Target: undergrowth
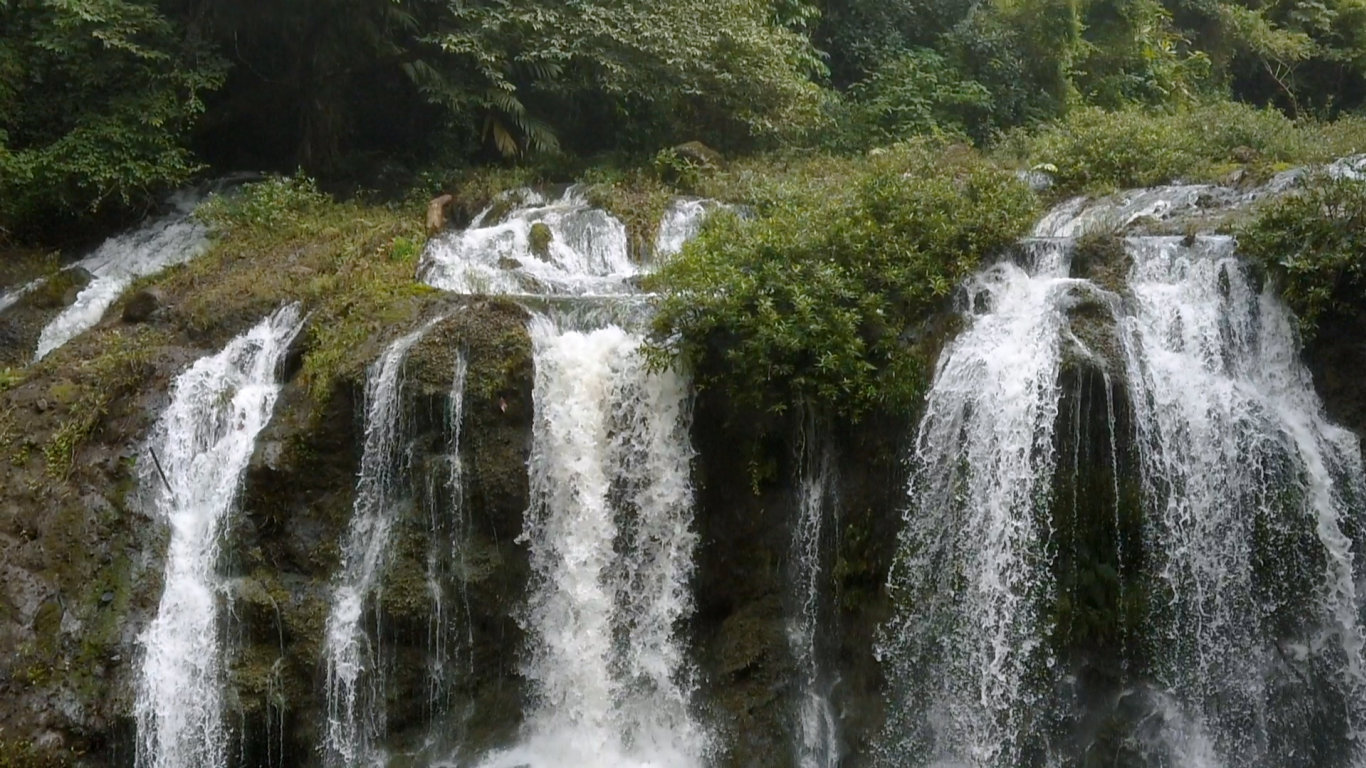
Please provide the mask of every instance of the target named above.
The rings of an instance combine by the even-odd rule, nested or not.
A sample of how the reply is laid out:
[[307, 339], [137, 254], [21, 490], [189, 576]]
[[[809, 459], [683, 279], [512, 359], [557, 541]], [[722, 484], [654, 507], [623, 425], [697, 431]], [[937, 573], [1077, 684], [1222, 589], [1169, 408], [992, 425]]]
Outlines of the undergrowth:
[[365, 341], [382, 330], [413, 317], [416, 299], [434, 292], [415, 280], [416, 263], [425, 241], [421, 211], [414, 206], [377, 206], [335, 201], [318, 191], [311, 180], [300, 177], [273, 179], [248, 186], [236, 194], [213, 198], [198, 213], [219, 235], [206, 255], [157, 279], [160, 289], [179, 298], [171, 303], [177, 319], [192, 337], [222, 344], [224, 334], [235, 333], [286, 302], [302, 301], [309, 314], [302, 379], [314, 396], [323, 401], [341, 374], [363, 368], [367, 361], [358, 356]]

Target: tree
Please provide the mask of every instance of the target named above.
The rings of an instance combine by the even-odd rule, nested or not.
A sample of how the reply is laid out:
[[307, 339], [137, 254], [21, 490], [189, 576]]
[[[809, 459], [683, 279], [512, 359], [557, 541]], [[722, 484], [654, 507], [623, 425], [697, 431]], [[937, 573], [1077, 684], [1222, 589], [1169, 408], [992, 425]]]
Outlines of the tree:
[[203, 108], [202, 94], [221, 83], [224, 61], [160, 13], [152, 0], [9, 0], [0, 6], [0, 227], [21, 235], [46, 222], [84, 212], [123, 209], [150, 204], [168, 186], [183, 182], [198, 168], [183, 139]]

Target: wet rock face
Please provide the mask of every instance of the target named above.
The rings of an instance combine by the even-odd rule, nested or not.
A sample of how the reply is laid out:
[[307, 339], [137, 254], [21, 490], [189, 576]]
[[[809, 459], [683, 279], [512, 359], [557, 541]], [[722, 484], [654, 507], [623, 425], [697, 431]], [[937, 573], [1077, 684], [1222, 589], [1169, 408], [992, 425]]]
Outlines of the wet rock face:
[[1330, 420], [1349, 428], [1360, 437], [1366, 438], [1366, 366], [1366, 309], [1359, 309], [1356, 313], [1335, 321], [1322, 323], [1314, 337], [1306, 344], [1303, 355]]
[[[139, 483], [134, 458], [138, 441], [149, 427], [171, 377], [196, 354], [193, 350], [167, 347], [152, 355], [134, 394], [118, 399], [104, 416], [99, 433], [78, 448], [70, 471], [56, 475], [48, 469], [44, 454], [70, 416], [58, 397], [72, 382], [48, 375], [33, 375], [0, 394], [0, 702], [0, 764], [44, 767], [48, 765], [118, 766], [132, 764], [132, 692], [138, 654], [137, 637], [157, 608], [167, 530], [147, 515], [138, 495]], [[90, 340], [81, 340], [71, 354], [93, 357]]]
[[92, 280], [92, 275], [82, 268], [72, 267], [54, 273], [18, 297], [11, 306], [0, 311], [0, 367], [18, 367], [30, 362], [36, 349], [43, 327], [66, 307], [74, 302], [79, 291]]
[[[722, 750], [718, 766], [793, 766], [804, 671], [797, 668], [789, 636], [793, 613], [792, 535], [799, 516], [793, 448], [800, 439], [796, 423], [777, 429], [753, 451], [773, 462], [756, 495], [745, 451], [752, 432], [742, 416], [732, 412], [722, 393], [703, 393], [697, 404], [693, 440], [699, 454], [695, 468], [698, 485], [695, 524], [702, 539], [697, 551], [696, 612], [690, 627], [701, 677], [697, 703], [715, 730]], [[890, 612], [884, 589], [907, 496], [903, 439], [914, 426], [906, 417], [882, 416], [858, 425], [828, 425], [833, 439], [835, 511], [827, 522], [819, 590], [823, 601], [816, 645], [833, 683], [829, 692], [845, 766], [871, 765], [869, 750], [883, 719], [883, 673], [874, 656], [875, 635]]]
[[[523, 642], [514, 609], [521, 604], [528, 574], [524, 548], [517, 541], [528, 496], [525, 468], [531, 433], [531, 350], [522, 309], [510, 304], [486, 302], [455, 310], [413, 347], [404, 368], [403, 409], [414, 490], [400, 502], [377, 598], [362, 623], [370, 629], [384, 683], [386, 743], [400, 755], [462, 746], [476, 753], [509, 741], [519, 725], [523, 699], [516, 661]], [[238, 748], [250, 764], [265, 764], [270, 756], [289, 765], [313, 765], [327, 710], [318, 676], [332, 585], [352, 515], [363, 434], [363, 380], [338, 388], [329, 402], [319, 408], [300, 387], [289, 386], [281, 396], [273, 421], [262, 434], [247, 479], [241, 522], [225, 558], [235, 576], [230, 637], [239, 640], [231, 665], [231, 698], [241, 718]], [[460, 456], [465, 481], [461, 498], [451, 498], [445, 482], [451, 472], [449, 398], [457, 355], [464, 353], [468, 366]], [[439, 646], [458, 669], [434, 684], [429, 663]], [[427, 741], [434, 732], [448, 739], [440, 744]]]

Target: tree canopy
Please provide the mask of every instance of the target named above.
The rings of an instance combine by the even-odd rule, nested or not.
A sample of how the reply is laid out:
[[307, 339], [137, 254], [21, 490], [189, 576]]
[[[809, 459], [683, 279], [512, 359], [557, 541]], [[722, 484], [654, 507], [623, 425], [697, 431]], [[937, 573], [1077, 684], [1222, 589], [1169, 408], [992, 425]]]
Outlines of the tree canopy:
[[1054, 119], [1078, 107], [1176, 109], [1227, 98], [1279, 108], [1292, 116], [1328, 117], [1360, 108], [1366, 96], [1366, 2], [1357, 0], [554, 0], [3, 0], [0, 4], [0, 225], [13, 236], [43, 235], [62, 222], [93, 211], [135, 210], [202, 167], [307, 170], [323, 178], [380, 175], [385, 169], [617, 151], [645, 153], [691, 138], [740, 152], [792, 145], [850, 153], [923, 135], [955, 135], [983, 143], [1016, 126]]

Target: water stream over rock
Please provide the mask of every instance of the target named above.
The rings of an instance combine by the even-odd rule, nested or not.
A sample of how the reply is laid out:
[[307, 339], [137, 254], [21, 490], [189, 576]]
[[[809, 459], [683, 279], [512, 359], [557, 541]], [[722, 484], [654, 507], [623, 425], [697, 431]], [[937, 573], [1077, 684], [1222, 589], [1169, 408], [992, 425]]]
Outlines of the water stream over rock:
[[157, 424], [147, 452], [139, 463], [158, 517], [168, 522], [171, 530], [164, 588], [156, 618], [141, 639], [144, 650], [137, 687], [136, 715], [138, 730], [136, 761], [139, 768], [219, 767], [227, 765], [227, 742], [223, 706], [223, 655], [219, 603], [226, 598], [225, 584], [217, 569], [221, 540], [257, 436], [271, 416], [279, 389], [276, 369], [301, 327], [299, 306], [291, 304], [229, 343], [220, 353], [198, 361], [175, 380], [169, 405]]

